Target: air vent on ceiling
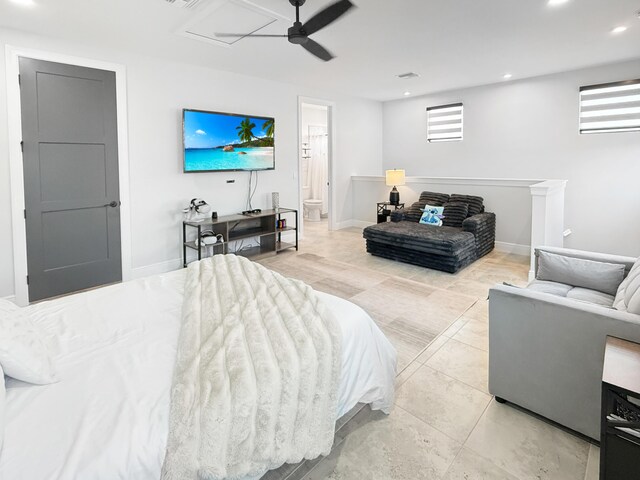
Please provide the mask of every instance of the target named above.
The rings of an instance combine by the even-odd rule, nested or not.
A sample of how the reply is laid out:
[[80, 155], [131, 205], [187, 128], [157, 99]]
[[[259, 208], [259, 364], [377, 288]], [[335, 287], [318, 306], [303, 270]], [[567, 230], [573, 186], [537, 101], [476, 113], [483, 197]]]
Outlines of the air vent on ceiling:
[[398, 78], [403, 79], [407, 79], [416, 78], [420, 76], [419, 74], [412, 72], [409, 72], [405, 73], [397, 75]]
[[193, 8], [198, 4], [199, 4], [201, 0], [165, 0], [169, 3], [175, 6], [177, 6], [181, 8], [186, 8], [188, 9]]
[[[181, 27], [177, 33], [182, 36], [220, 46], [228, 47], [245, 38], [241, 36], [236, 38], [218, 37], [216, 32], [233, 32], [250, 34], [256, 32], [263, 34], [278, 34], [286, 31], [292, 20], [277, 13], [254, 4], [248, 0], [190, 0], [199, 2], [204, 7], [198, 7], [198, 10], [186, 24]], [[189, 0], [174, 0], [174, 2], [184, 2]], [[263, 30], [266, 26], [270, 29]], [[258, 45], [255, 41], [252, 45]]]

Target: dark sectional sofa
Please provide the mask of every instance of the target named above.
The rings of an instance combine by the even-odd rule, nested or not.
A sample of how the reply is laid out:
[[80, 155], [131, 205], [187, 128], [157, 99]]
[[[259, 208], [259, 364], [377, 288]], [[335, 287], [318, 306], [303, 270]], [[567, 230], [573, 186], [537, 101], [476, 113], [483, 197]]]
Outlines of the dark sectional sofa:
[[[376, 224], [364, 229], [363, 236], [366, 240], [366, 251], [374, 255], [452, 273], [457, 272], [493, 250], [495, 243], [495, 232], [496, 218], [494, 213], [484, 212], [483, 197], [453, 194], [451, 195], [434, 192], [422, 192], [419, 201], [414, 203], [410, 208], [392, 212], [391, 222]], [[433, 206], [445, 206], [443, 225], [438, 227], [419, 223], [423, 208], [427, 204]]]

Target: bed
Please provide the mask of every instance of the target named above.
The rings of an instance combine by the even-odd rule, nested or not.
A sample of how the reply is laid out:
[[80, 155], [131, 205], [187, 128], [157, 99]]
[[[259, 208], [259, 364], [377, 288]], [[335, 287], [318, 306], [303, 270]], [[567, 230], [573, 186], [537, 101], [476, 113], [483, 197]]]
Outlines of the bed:
[[[137, 479], [159, 480], [167, 441], [171, 383], [179, 332], [186, 270], [181, 270], [95, 290], [26, 307], [25, 312], [44, 331], [52, 347], [61, 381], [50, 385], [36, 386], [5, 377], [6, 393], [4, 443], [0, 457], [0, 478], [16, 480], [63, 479]], [[393, 402], [396, 352], [369, 316], [356, 305], [334, 296], [317, 292], [337, 318], [342, 336], [341, 348], [342, 366], [339, 389], [338, 418], [360, 402], [371, 404], [372, 408], [388, 412]]]

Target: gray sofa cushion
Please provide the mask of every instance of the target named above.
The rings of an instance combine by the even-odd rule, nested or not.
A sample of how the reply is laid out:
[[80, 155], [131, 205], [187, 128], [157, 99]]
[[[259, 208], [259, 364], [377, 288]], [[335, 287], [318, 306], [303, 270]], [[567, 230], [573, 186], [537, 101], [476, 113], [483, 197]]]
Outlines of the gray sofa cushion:
[[449, 197], [451, 202], [460, 202], [467, 203], [469, 206], [468, 216], [472, 216], [484, 212], [484, 206], [483, 201], [484, 201], [483, 197], [469, 195], [453, 194]]
[[435, 206], [442, 206], [446, 203], [450, 201], [450, 196], [447, 194], [435, 192], [423, 191], [420, 196], [418, 203], [422, 204], [422, 209], [427, 204]]
[[528, 290], [559, 296], [603, 306], [609, 307], [613, 306], [614, 296], [595, 290], [587, 289], [580, 287], [574, 287], [570, 285], [548, 281], [540, 280], [533, 280], [527, 287]]
[[535, 279], [556, 282], [603, 292], [610, 295], [615, 295], [624, 278], [625, 270], [624, 265], [599, 262], [554, 254], [543, 251], [538, 251], [538, 266]]
[[468, 213], [469, 205], [465, 203], [461, 202], [449, 202], [444, 204], [443, 219], [443, 225], [458, 228], [462, 228], [462, 224], [464, 220], [468, 217]]
[[411, 222], [419, 222], [422, 215], [422, 207], [423, 209], [425, 204], [419, 202], [415, 202], [408, 208], [404, 209], [404, 220]]
[[575, 287], [570, 290], [565, 297], [577, 300], [608, 307], [613, 307], [614, 296], [598, 291], [579, 287]]
[[534, 280], [526, 287], [531, 290], [554, 295], [564, 297], [566, 297], [568, 292], [573, 288], [572, 286], [560, 283], [541, 280]]

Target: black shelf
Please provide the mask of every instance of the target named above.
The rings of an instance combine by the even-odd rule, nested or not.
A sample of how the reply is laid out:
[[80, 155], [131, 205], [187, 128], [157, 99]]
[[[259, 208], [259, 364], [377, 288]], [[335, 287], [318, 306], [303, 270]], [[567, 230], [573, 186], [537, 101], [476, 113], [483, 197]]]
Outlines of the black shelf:
[[277, 251], [281, 251], [286, 250], [292, 248], [297, 248], [296, 244], [288, 242], [280, 241], [276, 243], [276, 245]]
[[236, 252], [232, 252], [239, 256], [243, 256], [249, 258], [258, 259], [269, 256], [273, 255], [273, 247], [264, 246], [260, 245], [260, 246], [245, 248]]
[[229, 241], [236, 241], [244, 239], [266, 235], [271, 235], [275, 234], [275, 231], [265, 231], [260, 227], [255, 227], [257, 228], [245, 229], [230, 232], [229, 237]]
[[[298, 211], [294, 209], [282, 208], [275, 210], [266, 210], [259, 213], [243, 215], [241, 214], [222, 216], [215, 219], [207, 218], [196, 220], [183, 221], [183, 267], [188, 266], [187, 251], [193, 250], [197, 251], [197, 260], [201, 260], [206, 247], [213, 246], [213, 254], [234, 253], [245, 257], [256, 258], [272, 255], [276, 255], [280, 251], [291, 248], [298, 249]], [[191, 237], [200, 237], [203, 231], [210, 230], [222, 235], [225, 241], [210, 245], [196, 245], [195, 240], [188, 240], [187, 229], [195, 230]], [[234, 243], [253, 238], [258, 245], [242, 248], [242, 250], [234, 251]], [[282, 234], [286, 232], [295, 232], [295, 243], [287, 242], [282, 242]], [[279, 220], [287, 217], [287, 223], [294, 224], [283, 228], [276, 228]]]

